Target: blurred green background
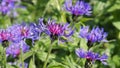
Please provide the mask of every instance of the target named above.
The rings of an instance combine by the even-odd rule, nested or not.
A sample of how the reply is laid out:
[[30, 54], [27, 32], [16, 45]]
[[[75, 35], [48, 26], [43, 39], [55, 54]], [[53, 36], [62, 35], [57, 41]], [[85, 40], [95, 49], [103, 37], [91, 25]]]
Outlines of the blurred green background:
[[[120, 0], [84, 0], [92, 5], [92, 15], [88, 17], [84, 16], [77, 21], [79, 23], [76, 23], [77, 33], [79, 30], [79, 28], [81, 24], [89, 25], [91, 27], [96, 26], [103, 27], [108, 34], [107, 40], [108, 38], [109, 42], [107, 43], [98, 44], [101, 46], [93, 48], [93, 50], [96, 52], [101, 52], [99, 53], [106, 52], [109, 57], [108, 61], [107, 59], [108, 65], [106, 66], [98, 62], [94, 64], [94, 68], [120, 68]], [[38, 23], [38, 19], [42, 17], [46, 19], [44, 20], [48, 20], [49, 18], [54, 19], [58, 22], [69, 22], [67, 19], [71, 20], [72, 15], [66, 11], [65, 11], [63, 7], [64, 3], [65, 0], [21, 0], [22, 2], [22, 6], [24, 6], [27, 8], [25, 9], [17, 9], [17, 11], [19, 14], [19, 16], [11, 20], [12, 19], [7, 16], [0, 16], [0, 28], [5, 28], [15, 23], [27, 22], [28, 23], [33, 22]], [[78, 58], [77, 57], [74, 52], [75, 49], [79, 47], [86, 48], [85, 40], [83, 39], [78, 38], [78, 36], [76, 32], [73, 37], [73, 42], [68, 43], [59, 45], [55, 44], [54, 48], [52, 52], [50, 60], [48, 60], [52, 63], [49, 63], [48, 67], [51, 68], [81, 68], [83, 65], [84, 59], [80, 59], [77, 61]], [[36, 64], [37, 68], [41, 68], [43, 64], [47, 51], [49, 47], [50, 40], [46, 39], [40, 39], [38, 43], [37, 41], [35, 48], [39, 50], [40, 49], [42, 50], [38, 51], [35, 53], [36, 59], [35, 63], [32, 63], [32, 60], [30, 64], [32, 65]]]

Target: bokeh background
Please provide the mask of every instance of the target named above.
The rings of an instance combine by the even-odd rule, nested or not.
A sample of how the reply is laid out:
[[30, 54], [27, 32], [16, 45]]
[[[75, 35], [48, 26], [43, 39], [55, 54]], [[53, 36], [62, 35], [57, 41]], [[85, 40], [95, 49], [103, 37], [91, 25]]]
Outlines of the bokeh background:
[[[107, 61], [109, 65], [105, 66], [100, 62], [96, 62], [94, 65], [94, 68], [120, 68], [120, 0], [84, 0], [92, 5], [92, 15], [90, 16], [85, 16], [81, 17], [77, 20], [76, 27], [76, 32], [72, 38], [72, 42], [62, 44], [58, 45], [57, 43], [55, 44], [51, 54], [50, 57], [48, 68], [81, 68], [84, 64], [85, 60], [83, 59], [78, 59], [78, 58], [75, 54], [74, 50], [79, 47], [84, 48], [86, 48], [86, 41], [83, 39], [78, 38], [77, 32], [78, 32], [81, 25], [88, 25], [91, 27], [97, 26], [102, 27], [104, 28], [107, 33], [108, 31], [108, 36], [107, 38], [109, 42], [107, 43], [102, 43], [92, 49], [96, 52], [102, 53], [105, 52], [109, 57]], [[11, 19], [9, 16], [4, 16], [0, 15], [0, 29], [5, 28], [15, 23], [19, 23], [24, 22], [29, 23], [33, 22], [38, 23], [38, 19], [40, 18], [44, 18], [47, 21], [49, 18], [54, 19], [58, 22], [70, 22], [72, 17], [72, 15], [66, 11], [65, 11], [63, 7], [64, 3], [65, 0], [20, 0], [22, 1], [21, 5], [24, 6], [24, 9], [20, 9], [20, 8], [17, 9], [18, 15], [17, 17]], [[35, 62], [30, 61], [30, 58], [32, 57], [28, 56], [29, 55], [31, 55], [31, 52], [27, 53], [27, 60], [29, 61], [31, 66], [28, 67], [34, 68], [34, 67], [38, 68], [42, 68], [43, 64], [44, 60], [45, 62], [45, 57], [47, 54], [48, 49], [49, 47], [50, 41], [48, 37], [42, 37], [36, 44], [34, 48], [35, 48]], [[72, 0], [74, 1], [76, 0]], [[32, 52], [32, 49], [31, 50]]]

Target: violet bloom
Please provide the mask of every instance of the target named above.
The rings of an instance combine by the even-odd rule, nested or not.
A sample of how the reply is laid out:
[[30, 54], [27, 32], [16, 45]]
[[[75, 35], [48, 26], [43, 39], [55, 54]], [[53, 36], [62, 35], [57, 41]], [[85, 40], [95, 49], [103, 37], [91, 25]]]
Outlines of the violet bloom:
[[77, 0], [74, 6], [72, 3], [72, 0], [66, 0], [65, 3], [64, 8], [65, 6], [66, 11], [70, 12], [72, 14], [77, 16], [80, 15], [89, 15], [87, 16], [91, 15], [91, 9], [92, 9], [89, 3], [86, 3], [82, 0]]
[[20, 52], [20, 48], [24, 54], [26, 52], [29, 50], [29, 46], [23, 41], [22, 41], [18, 43], [13, 43], [9, 45], [10, 46], [6, 48], [6, 56], [8, 57], [9, 56], [13, 56], [14, 58], [19, 56]]
[[102, 42], [107, 42], [106, 37], [107, 37], [107, 33], [103, 31], [105, 30], [102, 28], [101, 29], [98, 27], [94, 28], [90, 31], [88, 26], [85, 26], [80, 28], [79, 37], [81, 38], [85, 38], [88, 42], [89, 43]]
[[43, 18], [39, 19], [39, 23], [38, 28], [44, 32], [48, 35], [49, 35], [52, 40], [56, 40], [57, 39], [61, 41], [66, 41], [62, 39], [65, 38], [66, 38], [66, 39], [70, 37], [74, 32], [70, 27], [69, 29], [69, 24], [68, 23], [66, 24], [60, 24], [56, 23], [56, 21], [51, 20], [53, 21], [49, 20], [48, 19], [48, 23], [46, 25], [43, 23], [43, 19], [41, 19]]
[[4, 29], [0, 29], [0, 42], [7, 41], [5, 40], [10, 40], [11, 33]]
[[7, 29], [0, 29], [0, 43], [9, 42], [15, 42], [19, 41], [19, 37], [17, 36], [16, 32], [12, 33], [11, 30]]
[[104, 54], [101, 56], [97, 53], [95, 53], [91, 51], [89, 51], [87, 52], [82, 49], [78, 49], [74, 52], [76, 52], [77, 56], [81, 58], [85, 58], [90, 61], [94, 63], [96, 60], [99, 61], [100, 61], [105, 65], [107, 65], [107, 62], [106, 61], [108, 57], [106, 54]]
[[0, 12], [4, 15], [12, 16], [11, 15], [14, 17], [17, 16], [16, 8], [19, 6], [15, 3], [19, 1], [15, 0], [2, 0], [0, 4]]
[[24, 23], [20, 24], [15, 24], [12, 26], [8, 28], [10, 29], [12, 33], [17, 33], [17, 35], [20, 36], [18, 37], [22, 39], [20, 40], [26, 39], [30, 39], [34, 41], [34, 40], [38, 40], [39, 38], [39, 33], [37, 29], [36, 24], [32, 23], [29, 25], [25, 24], [27, 23]]

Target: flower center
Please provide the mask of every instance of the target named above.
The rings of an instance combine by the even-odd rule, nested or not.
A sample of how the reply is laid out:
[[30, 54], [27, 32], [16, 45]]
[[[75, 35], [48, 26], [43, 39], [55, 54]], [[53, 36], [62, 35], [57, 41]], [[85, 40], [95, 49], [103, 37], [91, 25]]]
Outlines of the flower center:
[[63, 31], [62, 27], [64, 27], [62, 25], [58, 24], [54, 24], [50, 23], [52, 24], [48, 25], [48, 28], [52, 35], [55, 36], [53, 35], [59, 36]]
[[21, 31], [21, 35], [23, 36], [27, 36], [28, 34], [28, 30], [24, 28], [22, 28]]

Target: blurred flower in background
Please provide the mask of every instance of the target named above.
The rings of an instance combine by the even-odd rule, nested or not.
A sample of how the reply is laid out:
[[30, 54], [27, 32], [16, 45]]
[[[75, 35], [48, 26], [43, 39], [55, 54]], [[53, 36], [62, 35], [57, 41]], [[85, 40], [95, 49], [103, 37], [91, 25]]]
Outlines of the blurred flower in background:
[[17, 9], [20, 5], [19, 6], [20, 0], [2, 0], [0, 4], [0, 11], [3, 16], [6, 15], [10, 16], [11, 17], [16, 17], [18, 14], [16, 10], [16, 7]]
[[64, 7], [66, 10], [67, 11], [74, 15], [78, 16], [79, 15], [87, 15], [87, 16], [91, 15], [91, 12], [92, 8], [89, 3], [87, 3], [82, 0], [77, 0], [75, 4], [73, 6], [72, 1], [73, 0], [66, 0], [64, 6]]

